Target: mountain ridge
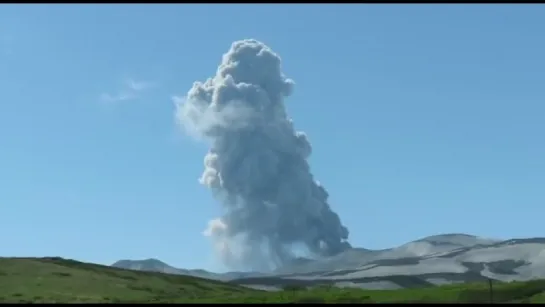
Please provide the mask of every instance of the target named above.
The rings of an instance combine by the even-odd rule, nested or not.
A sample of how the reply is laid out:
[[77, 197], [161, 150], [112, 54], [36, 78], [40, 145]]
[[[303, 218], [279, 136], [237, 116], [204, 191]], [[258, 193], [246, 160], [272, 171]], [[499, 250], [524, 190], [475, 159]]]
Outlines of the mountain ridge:
[[374, 250], [362, 248], [353, 248], [335, 256], [315, 260], [307, 259], [301, 260], [268, 273], [250, 272], [239, 272], [215, 273], [202, 270], [188, 270], [175, 268], [156, 259], [118, 261], [113, 266], [131, 269], [187, 275], [232, 282], [252, 287], [276, 289], [289, 285], [311, 286], [321, 284], [330, 284], [343, 287], [355, 287], [383, 289], [414, 287], [430, 284], [441, 284], [484, 280], [489, 278], [504, 281], [523, 281], [536, 278], [545, 278], [545, 238], [522, 238], [505, 240], [484, 238], [472, 235], [451, 233], [431, 236], [412, 241], [393, 248]]

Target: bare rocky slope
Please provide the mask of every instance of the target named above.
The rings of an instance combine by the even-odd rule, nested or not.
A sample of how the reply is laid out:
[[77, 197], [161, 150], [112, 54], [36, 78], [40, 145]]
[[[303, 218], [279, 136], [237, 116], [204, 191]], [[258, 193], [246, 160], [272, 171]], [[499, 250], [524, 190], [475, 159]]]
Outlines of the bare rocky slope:
[[136, 261], [132, 260], [117, 261], [113, 266], [130, 269], [189, 275], [232, 282], [252, 287], [274, 290], [288, 285], [309, 286], [321, 284], [330, 284], [342, 287], [359, 287], [373, 289], [386, 289], [407, 288], [458, 282], [481, 281], [489, 278], [502, 281], [522, 281], [539, 278], [545, 278], [545, 238], [534, 238], [503, 240], [486, 239], [464, 234], [447, 234], [428, 237], [405, 244], [395, 248], [380, 250], [370, 250], [359, 248], [352, 249], [330, 258], [318, 260], [300, 259], [293, 264], [268, 274], [260, 273], [233, 272], [218, 274], [200, 270], [185, 270], [172, 267], [158, 260], [152, 259]]

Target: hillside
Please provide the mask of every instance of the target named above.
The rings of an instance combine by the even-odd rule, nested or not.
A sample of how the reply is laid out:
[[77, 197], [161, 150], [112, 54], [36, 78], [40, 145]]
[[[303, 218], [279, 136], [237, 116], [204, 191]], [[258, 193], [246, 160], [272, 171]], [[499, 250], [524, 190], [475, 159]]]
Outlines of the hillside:
[[354, 248], [332, 257], [318, 260], [301, 260], [270, 273], [243, 273], [237, 272], [217, 274], [200, 270], [184, 270], [173, 268], [157, 260], [153, 261], [154, 265], [144, 265], [147, 261], [124, 261], [124, 268], [165, 272], [203, 277], [232, 282], [254, 288], [271, 290], [280, 289], [289, 285], [303, 286], [332, 285], [339, 287], [350, 287], [386, 290], [469, 282], [481, 282], [489, 278], [500, 281], [526, 281], [534, 279], [545, 279], [545, 238], [534, 238], [503, 240], [487, 239], [465, 234], [442, 234], [428, 237], [413, 241], [394, 248], [379, 250], [372, 250], [360, 248]]
[[[459, 302], [490, 302], [490, 297], [487, 283], [462, 284], [433, 287], [421, 287], [413, 289], [391, 290], [342, 289], [322, 286], [308, 290], [294, 287], [276, 292], [257, 291], [228, 283], [192, 277], [151, 272], [133, 271], [57, 258], [0, 258], [0, 302], [99, 303], [111, 303], [224, 302], [236, 303], [291, 302], [301, 303], [384, 302]], [[508, 283], [494, 282], [493, 302], [525, 302], [538, 303], [545, 302], [545, 281], [529, 281]]]
[[211, 298], [227, 296], [253, 292], [254, 290], [230, 284], [187, 276], [126, 270], [58, 258], [0, 258], [0, 302], [112, 302], [153, 302], [188, 301], [204, 297]]

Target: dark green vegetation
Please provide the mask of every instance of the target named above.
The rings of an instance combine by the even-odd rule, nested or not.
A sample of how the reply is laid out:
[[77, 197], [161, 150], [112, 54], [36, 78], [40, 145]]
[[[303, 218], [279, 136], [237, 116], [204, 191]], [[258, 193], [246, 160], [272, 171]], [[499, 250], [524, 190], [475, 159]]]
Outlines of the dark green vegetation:
[[[319, 287], [309, 290], [293, 287], [277, 292], [268, 292], [249, 289], [237, 285], [192, 277], [126, 270], [58, 258], [0, 258], [0, 302], [99, 302], [103, 303], [172, 302], [214, 302], [247, 303], [280, 302], [315, 303], [404, 302], [408, 303], [433, 302], [490, 302], [489, 288], [487, 282], [398, 290], [374, 290], [342, 289], [327, 287]], [[494, 282], [493, 302], [545, 303], [545, 281], [539, 280], [527, 282], [505, 283]]]

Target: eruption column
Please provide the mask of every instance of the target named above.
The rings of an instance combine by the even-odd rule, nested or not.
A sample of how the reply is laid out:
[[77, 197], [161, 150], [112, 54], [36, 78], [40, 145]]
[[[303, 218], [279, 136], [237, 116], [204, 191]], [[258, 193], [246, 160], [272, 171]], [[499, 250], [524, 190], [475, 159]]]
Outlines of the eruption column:
[[210, 188], [223, 205], [225, 214], [219, 218], [211, 221], [205, 233], [214, 239], [217, 250], [225, 264], [233, 268], [261, 270], [271, 269], [283, 265], [295, 257], [294, 246], [303, 246], [309, 255], [320, 256], [330, 256], [349, 248], [347, 228], [343, 226], [337, 214], [332, 211], [328, 203], [328, 192], [313, 178], [307, 159], [311, 153], [311, 145], [303, 132], [295, 131], [292, 120], [287, 116], [283, 99], [291, 94], [294, 82], [282, 74], [280, 57], [264, 44], [252, 39], [234, 42], [228, 52], [224, 54], [215, 76], [203, 83], [195, 82], [185, 98], [176, 102], [176, 117], [189, 133], [209, 141], [210, 149], [204, 160], [205, 169], [199, 182]]

